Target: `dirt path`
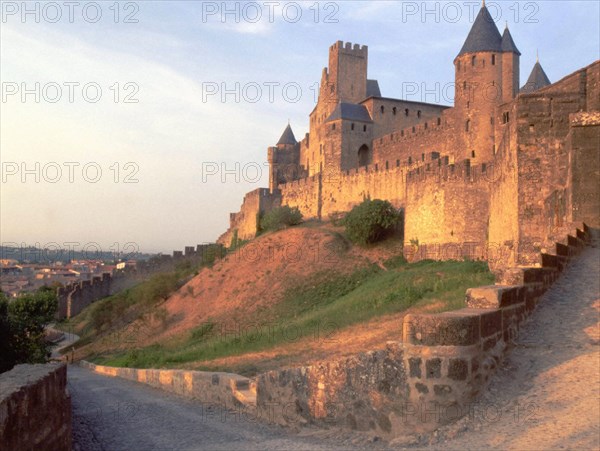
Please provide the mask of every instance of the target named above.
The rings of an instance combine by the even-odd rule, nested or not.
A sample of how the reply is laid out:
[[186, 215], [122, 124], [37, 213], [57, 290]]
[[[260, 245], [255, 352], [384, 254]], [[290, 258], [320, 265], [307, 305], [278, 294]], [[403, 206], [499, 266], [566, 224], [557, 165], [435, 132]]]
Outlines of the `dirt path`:
[[473, 416], [440, 430], [430, 440], [428, 448], [450, 450], [475, 450], [494, 449], [535, 450], [561, 449], [600, 450], [600, 247], [587, 249], [545, 295], [538, 308], [522, 329], [511, 352], [492, 380], [488, 391], [472, 410]]

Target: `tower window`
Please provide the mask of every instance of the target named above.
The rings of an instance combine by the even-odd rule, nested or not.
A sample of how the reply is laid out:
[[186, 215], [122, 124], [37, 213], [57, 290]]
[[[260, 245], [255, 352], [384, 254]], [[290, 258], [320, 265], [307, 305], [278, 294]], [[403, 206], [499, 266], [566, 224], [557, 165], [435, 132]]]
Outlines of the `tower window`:
[[351, 125], [351, 130], [354, 130], [355, 129], [355, 125], [353, 122]]
[[471, 157], [474, 158], [475, 158], [475, 153], [474, 149], [471, 153]]
[[496, 56], [494, 53], [491, 58], [491, 62], [493, 66], [494, 65], [496, 64]]
[[407, 116], [408, 118], [409, 114], [409, 109], [405, 109], [405, 116]]
[[466, 132], [469, 132], [470, 130], [471, 122], [472, 121], [468, 120], [466, 122], [465, 128]]
[[395, 114], [396, 116], [397, 110], [397, 108], [395, 107], [393, 107], [392, 111], [394, 116]]
[[409, 165], [412, 164], [412, 157], [409, 157], [408, 159], [408, 163]]
[[459, 72], [461, 68], [461, 64], [460, 59], [457, 63], [457, 69]]
[[381, 114], [384, 114], [385, 110], [385, 107], [382, 105], [380, 108]]
[[466, 90], [467, 88], [467, 83], [465, 80], [463, 83], [463, 89]]
[[418, 110], [417, 115], [418, 118], [421, 118], [421, 110]]
[[472, 66], [475, 66], [476, 64], [476, 56], [473, 56], [472, 59]]
[[363, 127], [363, 131], [366, 132], [367, 131], [367, 127], [365, 124]]
[[335, 122], [332, 126], [332, 130], [335, 130], [336, 126]]
[[425, 122], [424, 127], [426, 129], [428, 129], [428, 124], [429, 123]]
[[438, 117], [437, 120], [437, 125], [440, 126], [441, 124], [441, 118]]
[[490, 117], [490, 124], [493, 125], [494, 125], [494, 117]]
[[322, 154], [323, 148], [323, 144], [321, 144], [320, 147], [320, 154]]

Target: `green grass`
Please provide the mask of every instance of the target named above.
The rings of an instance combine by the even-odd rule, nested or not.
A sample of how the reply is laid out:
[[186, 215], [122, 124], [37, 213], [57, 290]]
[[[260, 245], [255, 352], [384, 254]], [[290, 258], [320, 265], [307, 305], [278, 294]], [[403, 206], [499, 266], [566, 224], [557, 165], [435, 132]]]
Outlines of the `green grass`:
[[[442, 301], [438, 311], [451, 310], [463, 307], [466, 288], [493, 283], [494, 277], [489, 271], [486, 263], [469, 261], [438, 262], [424, 261], [408, 265], [400, 257], [386, 262], [387, 272], [375, 265], [360, 269], [349, 275], [342, 275], [331, 271], [319, 273], [289, 289], [285, 294], [283, 300], [261, 318], [254, 318], [254, 327], [246, 329], [241, 333], [223, 329], [220, 324], [210, 322], [200, 325], [186, 337], [159, 345], [102, 356], [95, 356], [94, 362], [106, 365], [136, 367], [176, 367], [184, 363], [218, 358], [264, 350], [310, 336], [325, 339], [333, 331], [374, 318], [404, 311], [413, 306], [420, 306]], [[278, 318], [276, 323], [269, 322], [269, 318]]]

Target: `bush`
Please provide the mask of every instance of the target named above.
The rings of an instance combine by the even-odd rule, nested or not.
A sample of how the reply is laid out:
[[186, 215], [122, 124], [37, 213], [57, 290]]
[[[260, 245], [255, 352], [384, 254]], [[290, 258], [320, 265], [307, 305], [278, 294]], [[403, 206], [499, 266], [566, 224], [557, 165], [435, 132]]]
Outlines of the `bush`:
[[363, 245], [380, 241], [395, 231], [401, 219], [401, 214], [387, 201], [366, 199], [359, 205], [353, 208], [346, 216], [343, 221], [347, 236], [352, 242]]
[[45, 326], [52, 321], [58, 306], [56, 292], [49, 289], [41, 289], [37, 292], [23, 294], [10, 302], [1, 292], [0, 294], [0, 372], [9, 371], [15, 364], [28, 363], [46, 363], [50, 355], [50, 348], [45, 339]]
[[282, 206], [274, 209], [264, 215], [260, 222], [260, 227], [262, 231], [274, 231], [291, 226], [300, 224], [302, 220], [302, 214], [296, 207], [292, 208], [288, 206]]

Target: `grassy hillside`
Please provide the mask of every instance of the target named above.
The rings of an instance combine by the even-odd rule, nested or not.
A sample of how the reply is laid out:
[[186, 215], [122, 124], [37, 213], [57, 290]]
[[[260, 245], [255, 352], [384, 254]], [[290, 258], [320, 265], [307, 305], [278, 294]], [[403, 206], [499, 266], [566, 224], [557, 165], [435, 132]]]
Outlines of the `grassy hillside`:
[[373, 337], [367, 341], [365, 330], [389, 322], [389, 331], [377, 338], [376, 344], [383, 345], [386, 339], [399, 339], [401, 315], [408, 310], [444, 311], [463, 307], [466, 288], [493, 283], [493, 277], [485, 263], [469, 261], [438, 262], [430, 261], [408, 264], [400, 257], [392, 241], [366, 249], [349, 245], [335, 232], [312, 227], [284, 231], [261, 238], [263, 245], [274, 245], [300, 239], [307, 243], [335, 243], [336, 259], [295, 259], [292, 265], [289, 259], [272, 256], [259, 264], [231, 255], [211, 268], [203, 268], [193, 277], [196, 268], [187, 268], [157, 277], [126, 292], [94, 304], [71, 322], [82, 337], [78, 356], [103, 364], [134, 367], [179, 367], [227, 370], [250, 374], [275, 366], [291, 363], [291, 356], [297, 354], [304, 364], [315, 355], [342, 353], [350, 348], [336, 338], [348, 336], [353, 349], [363, 344], [366, 349], [373, 345]]

